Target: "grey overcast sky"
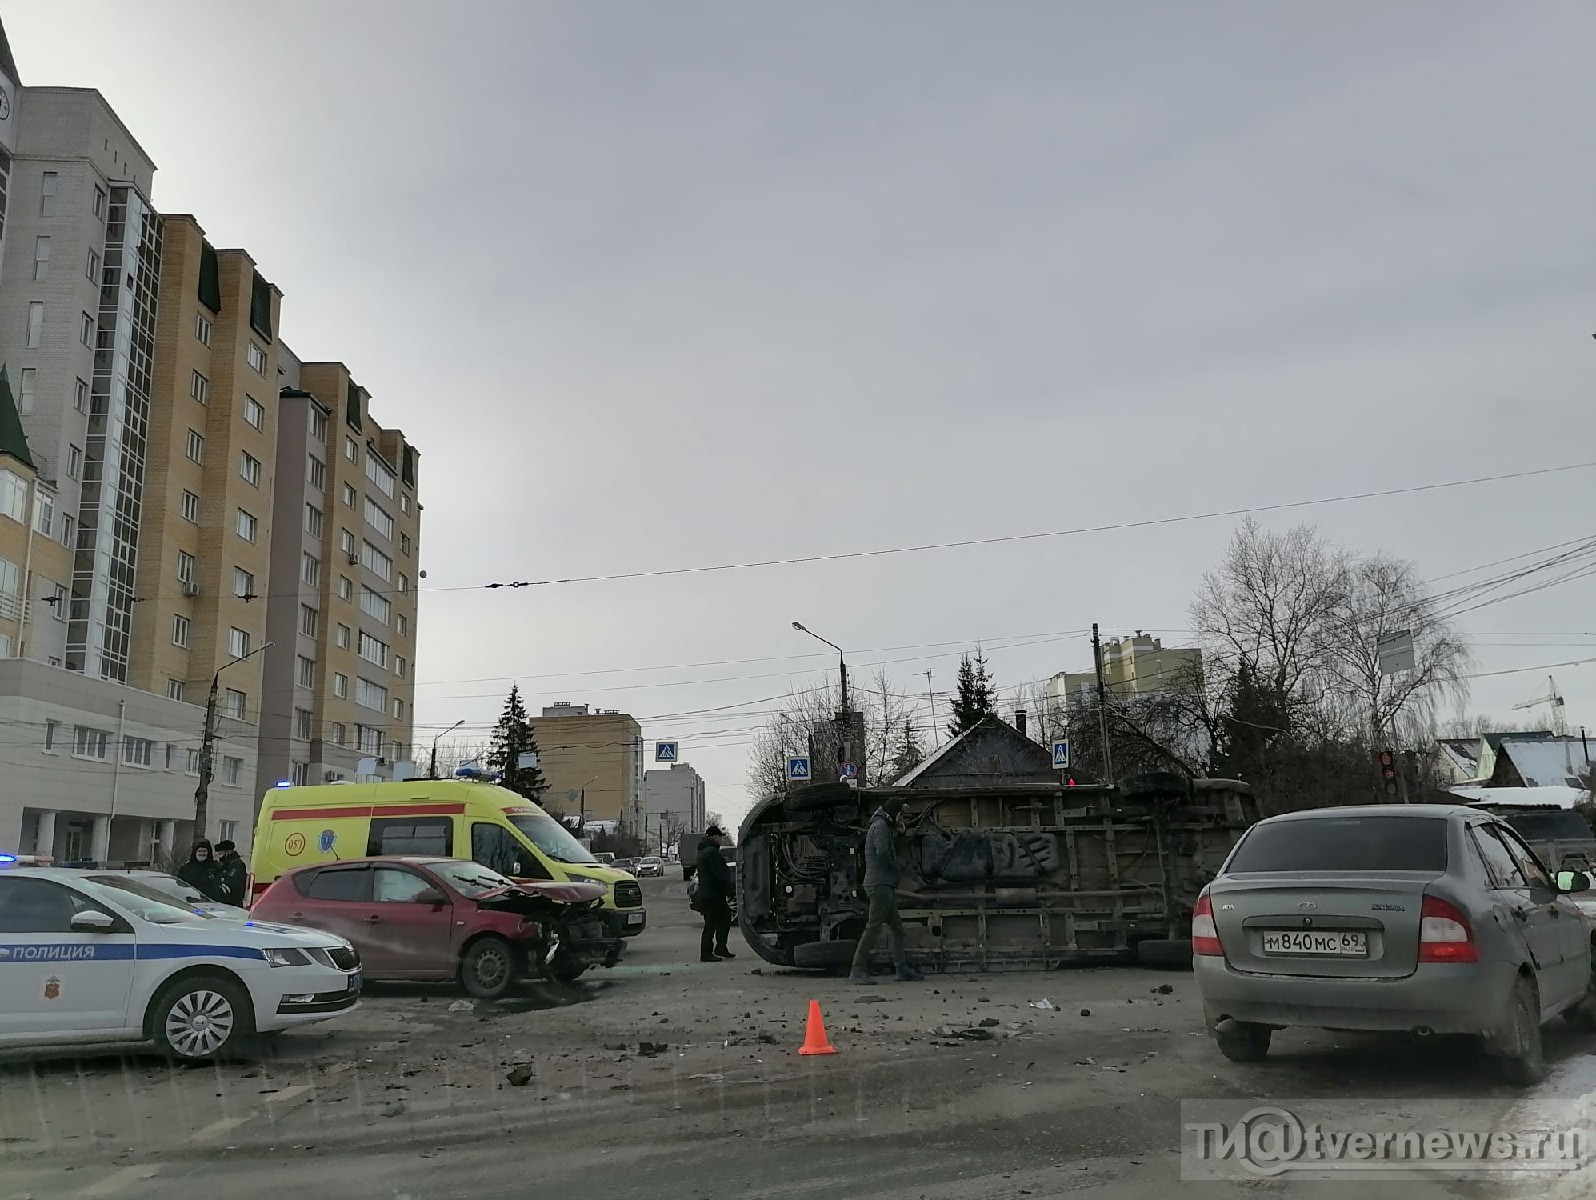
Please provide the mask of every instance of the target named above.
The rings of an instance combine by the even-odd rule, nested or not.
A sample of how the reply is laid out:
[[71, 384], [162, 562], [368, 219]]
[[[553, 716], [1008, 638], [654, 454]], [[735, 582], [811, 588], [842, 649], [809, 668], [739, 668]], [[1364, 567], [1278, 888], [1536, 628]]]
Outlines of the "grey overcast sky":
[[[1064, 630], [1148, 628], [1183, 643], [1189, 594], [1235, 528], [1233, 519], [843, 562], [501, 591], [442, 591], [483, 582], [664, 569], [1132, 521], [1596, 460], [1596, 72], [1596, 8], [1586, 1], [1017, 2], [304, 2], [5, 0], [2, 11], [25, 83], [98, 87], [157, 162], [156, 207], [196, 213], [217, 245], [246, 247], [284, 292], [283, 335], [302, 357], [343, 359], [421, 451], [424, 567], [417, 741], [461, 717], [485, 729], [513, 674], [535, 705], [562, 699], [630, 710], [651, 738], [675, 735], [728, 817], [742, 812], [747, 742], [769, 697], [822, 681], [795, 617], [848, 648], [859, 675], [885, 657], [904, 688], [949, 688], [958, 647], [873, 653], [873, 648], [984, 639], [1002, 686], [1087, 665], [1087, 641]], [[1306, 518], [1349, 546], [1411, 557], [1428, 578], [1593, 532], [1596, 471], [1268, 514], [1271, 528]], [[1596, 656], [1596, 577], [1463, 617], [1482, 673]], [[1546, 684], [1535, 672], [1479, 679], [1472, 708], [1502, 716]], [[1596, 724], [1596, 664], [1554, 670], [1573, 721]], [[742, 665], [567, 677], [558, 673], [741, 659]]]

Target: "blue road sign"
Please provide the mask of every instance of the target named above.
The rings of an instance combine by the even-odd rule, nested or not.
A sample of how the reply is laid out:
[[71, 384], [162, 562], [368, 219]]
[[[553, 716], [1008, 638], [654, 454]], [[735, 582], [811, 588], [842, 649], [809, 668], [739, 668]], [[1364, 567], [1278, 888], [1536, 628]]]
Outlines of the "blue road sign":
[[795, 782], [808, 782], [811, 778], [811, 765], [809, 756], [796, 756], [787, 758], [787, 780]]
[[656, 745], [656, 761], [673, 763], [678, 761], [679, 742], [674, 741], [658, 741]]
[[1070, 749], [1068, 740], [1061, 740], [1052, 742], [1053, 768], [1060, 770], [1067, 770], [1070, 766]]
[[851, 762], [844, 762], [841, 767], [841, 778], [845, 780], [850, 780], [857, 777], [857, 765]]

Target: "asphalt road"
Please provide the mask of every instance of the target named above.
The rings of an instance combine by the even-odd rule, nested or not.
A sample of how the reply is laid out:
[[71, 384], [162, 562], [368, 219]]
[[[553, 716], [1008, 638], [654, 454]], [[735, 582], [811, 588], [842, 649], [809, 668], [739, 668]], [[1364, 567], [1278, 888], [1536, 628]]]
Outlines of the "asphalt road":
[[[122, 1200], [223, 1193], [231, 1200], [307, 1195], [353, 1200], [490, 1200], [554, 1192], [598, 1197], [954, 1200], [1031, 1195], [1116, 1200], [1176, 1189], [1195, 1200], [1262, 1192], [1295, 1200], [1348, 1195], [1349, 1183], [1281, 1180], [1181, 1182], [1181, 1101], [1351, 1100], [1373, 1120], [1422, 1121], [1438, 1110], [1490, 1125], [1524, 1103], [1464, 1047], [1448, 1042], [1281, 1034], [1267, 1063], [1241, 1067], [1222, 1058], [1203, 1034], [1190, 975], [1117, 968], [929, 980], [864, 989], [768, 967], [746, 950], [732, 963], [698, 964], [695, 925], [678, 880], [647, 880], [651, 926], [617, 967], [570, 987], [536, 987], [509, 1003], [459, 1006], [448, 987], [373, 987], [358, 1012], [277, 1039], [251, 1061], [174, 1071], [150, 1055], [117, 1049], [0, 1053], [0, 1198], [107, 1197]], [[1524, 1185], [1495, 1176], [1462, 1182], [1415, 1177], [1400, 1181], [1357, 1180], [1365, 1198], [1493, 1197]], [[1544, 1094], [1581, 1094], [1592, 1039], [1555, 1029], [1550, 1053], [1564, 1064]], [[820, 1000], [836, 1056], [798, 1057], [809, 999]]]

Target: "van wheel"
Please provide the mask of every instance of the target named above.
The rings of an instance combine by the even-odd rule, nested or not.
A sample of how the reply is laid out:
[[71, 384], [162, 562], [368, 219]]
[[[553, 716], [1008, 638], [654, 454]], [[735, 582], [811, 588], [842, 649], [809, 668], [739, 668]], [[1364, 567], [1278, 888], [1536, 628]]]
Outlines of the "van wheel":
[[1228, 1021], [1214, 1031], [1215, 1040], [1222, 1054], [1231, 1061], [1242, 1063], [1252, 1063], [1264, 1060], [1270, 1047], [1272, 1031], [1268, 1026], [1244, 1022]]
[[1494, 1048], [1499, 1059], [1501, 1073], [1508, 1083], [1521, 1087], [1530, 1086], [1541, 1081], [1547, 1073], [1543, 1050], [1538, 991], [1530, 978], [1520, 976], [1515, 984], [1505, 1026], [1499, 1031]]
[[463, 956], [459, 970], [459, 981], [463, 989], [474, 998], [486, 1000], [498, 1000], [509, 992], [516, 979], [516, 953], [505, 939], [495, 936], [486, 936], [471, 944]]
[[253, 1033], [253, 1013], [249, 996], [236, 981], [221, 975], [193, 975], [178, 981], [161, 992], [151, 1009], [150, 1026], [156, 1045], [163, 1054], [178, 1060], [199, 1062], [227, 1057]]

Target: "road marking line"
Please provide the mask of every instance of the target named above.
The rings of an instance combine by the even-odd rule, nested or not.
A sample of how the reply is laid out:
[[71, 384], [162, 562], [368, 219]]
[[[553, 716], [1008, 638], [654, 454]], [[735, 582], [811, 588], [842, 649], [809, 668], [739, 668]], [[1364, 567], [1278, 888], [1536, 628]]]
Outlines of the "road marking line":
[[275, 1093], [265, 1096], [265, 1103], [269, 1105], [280, 1103], [286, 1100], [295, 1098], [311, 1090], [308, 1085], [294, 1085], [282, 1089]]
[[159, 1170], [159, 1166], [141, 1165], [123, 1167], [77, 1194], [82, 1197], [101, 1197], [113, 1195], [129, 1184], [149, 1179], [155, 1176]]
[[230, 1131], [246, 1123], [249, 1118], [241, 1117], [231, 1117], [220, 1119], [200, 1129], [193, 1134], [191, 1140], [198, 1142], [212, 1139]]

